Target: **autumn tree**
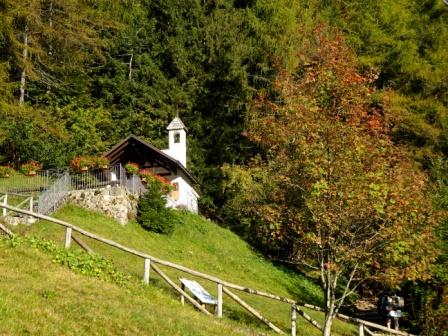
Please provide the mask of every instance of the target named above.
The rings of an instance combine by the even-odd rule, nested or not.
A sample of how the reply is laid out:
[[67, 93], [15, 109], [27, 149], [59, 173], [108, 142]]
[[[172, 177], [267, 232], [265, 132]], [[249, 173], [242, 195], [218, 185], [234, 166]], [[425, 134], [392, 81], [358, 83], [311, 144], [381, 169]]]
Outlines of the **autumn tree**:
[[319, 272], [324, 295], [325, 322], [322, 335], [330, 335], [333, 320], [347, 298], [363, 280], [374, 278], [394, 283], [404, 278], [412, 279], [423, 274], [428, 264], [436, 255], [432, 242], [436, 217], [432, 210], [430, 200], [425, 194], [428, 188], [426, 177], [408, 160], [406, 152], [392, 143], [387, 134], [393, 122], [381, 97], [369, 84], [378, 76], [374, 73], [362, 75], [358, 72], [355, 56], [346, 46], [340, 34], [319, 27], [315, 32], [315, 38], [303, 49], [308, 51], [298, 55], [300, 65], [294, 73], [284, 71], [275, 82], [276, 96], [260, 95], [249, 115], [247, 137], [260, 148], [262, 154], [254, 158], [248, 166], [226, 166], [224, 170], [228, 178], [226, 191], [232, 196], [228, 206], [238, 213], [244, 222], [252, 227], [257, 239], [289, 261], [302, 263]]
[[402, 120], [394, 132], [394, 139], [413, 147], [416, 159], [428, 167], [439, 157], [447, 157], [448, 95], [448, 73], [445, 69], [448, 65], [447, 43], [448, 37], [448, 8], [443, 1], [433, 0], [382, 0], [376, 1], [359, 0], [349, 2], [341, 1], [321, 2], [320, 12], [326, 13], [331, 22], [343, 30], [349, 44], [355, 48], [360, 63], [365, 66], [372, 66], [382, 69], [375, 86], [392, 88], [399, 93], [390, 103], [399, 112]]

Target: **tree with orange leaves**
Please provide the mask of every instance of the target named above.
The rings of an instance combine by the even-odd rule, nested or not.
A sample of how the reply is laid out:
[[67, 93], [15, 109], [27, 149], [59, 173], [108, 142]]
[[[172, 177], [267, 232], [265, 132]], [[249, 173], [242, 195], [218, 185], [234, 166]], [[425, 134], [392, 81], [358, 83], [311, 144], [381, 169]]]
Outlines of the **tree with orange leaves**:
[[325, 322], [322, 335], [330, 336], [333, 320], [347, 298], [363, 280], [374, 278], [393, 283], [422, 276], [437, 254], [433, 241], [433, 230], [438, 220], [427, 193], [429, 189], [426, 176], [409, 160], [405, 150], [393, 144], [387, 135], [392, 122], [382, 97], [370, 86], [375, 74], [362, 75], [358, 72], [355, 56], [345, 44], [339, 33], [326, 31], [320, 26], [315, 32], [314, 39], [304, 49], [308, 52], [299, 54], [300, 65], [295, 73], [281, 72], [275, 84], [276, 92], [272, 95], [260, 95], [249, 115], [247, 137], [260, 147], [263, 153], [245, 167], [226, 166], [227, 190], [232, 196], [228, 205], [253, 227], [256, 235], [265, 245], [274, 245], [291, 261], [303, 263], [319, 272], [324, 295]]

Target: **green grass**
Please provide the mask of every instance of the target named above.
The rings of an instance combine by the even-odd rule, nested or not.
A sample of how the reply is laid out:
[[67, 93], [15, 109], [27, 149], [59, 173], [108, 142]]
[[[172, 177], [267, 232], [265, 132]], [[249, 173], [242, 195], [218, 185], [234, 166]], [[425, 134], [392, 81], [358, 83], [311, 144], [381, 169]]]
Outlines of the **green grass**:
[[[28, 196], [20, 196], [12, 195], [8, 195], [7, 204], [11, 206], [16, 206], [23, 202], [27, 197]], [[2, 200], [1, 202], [3, 203], [4, 201]], [[1, 197], [3, 195], [1, 194], [0, 194]], [[25, 207], [26, 206], [22, 207], [25, 208]]]
[[[71, 206], [67, 206], [54, 215], [87, 230], [159, 258], [174, 262], [217, 277], [227, 281], [318, 305], [322, 303], [322, 295], [318, 286], [308, 279], [295, 273], [273, 265], [251, 249], [247, 244], [234, 234], [198, 216], [186, 213], [182, 215], [182, 222], [171, 236], [161, 235], [145, 231], [134, 221], [125, 226], [121, 226], [114, 221], [99, 214]], [[112, 261], [119, 271], [132, 276], [137, 282], [143, 275], [143, 260], [86, 238], [82, 239], [97, 252]], [[282, 329], [288, 332], [290, 307], [286, 304], [244, 293], [233, 291]], [[269, 333], [265, 326], [237, 305], [233, 303], [229, 297], [224, 296], [224, 321], [246, 325], [253, 330]], [[45, 222], [39, 222], [30, 227], [19, 227], [20, 233], [37, 236], [53, 240], [62, 246], [65, 234], [64, 228]], [[150, 287], [163, 293], [171, 300], [176, 300], [178, 296], [152, 271]], [[216, 294], [216, 284], [162, 267], [164, 271], [175, 281], [182, 276], [197, 280], [212, 294]], [[320, 335], [319, 331], [299, 316], [298, 325], [299, 335]], [[357, 334], [354, 327], [341, 322], [336, 322], [333, 335], [352, 335]], [[322, 323], [322, 314], [312, 311], [307, 312]], [[194, 311], [189, 306], [182, 310]]]
[[22, 244], [14, 247], [4, 239], [0, 239], [0, 335], [133, 335], [159, 335], [163, 336], [182, 335], [252, 335], [256, 334], [240, 323], [229, 320], [210, 319], [193, 310], [181, 306], [177, 299], [166, 295], [164, 290], [156, 287], [144, 286], [136, 282], [131, 282], [125, 287], [78, 274], [52, 261], [51, 256], [28, 244]]

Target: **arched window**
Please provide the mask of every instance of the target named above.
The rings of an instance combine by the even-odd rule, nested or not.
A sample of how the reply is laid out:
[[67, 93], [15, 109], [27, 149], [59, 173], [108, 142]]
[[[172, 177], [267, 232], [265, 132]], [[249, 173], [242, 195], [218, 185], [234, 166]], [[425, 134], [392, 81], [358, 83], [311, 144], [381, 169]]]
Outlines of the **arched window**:
[[180, 143], [180, 133], [178, 132], [177, 131], [174, 135], [174, 143]]

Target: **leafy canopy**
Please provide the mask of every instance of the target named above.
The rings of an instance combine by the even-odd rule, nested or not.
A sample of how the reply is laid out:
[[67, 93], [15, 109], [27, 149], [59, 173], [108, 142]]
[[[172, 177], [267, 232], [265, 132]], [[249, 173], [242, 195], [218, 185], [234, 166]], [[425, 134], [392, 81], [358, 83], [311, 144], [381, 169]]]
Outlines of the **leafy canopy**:
[[[359, 74], [355, 56], [347, 46], [340, 33], [325, 29], [322, 25], [315, 30], [315, 37], [308, 42], [307, 51], [299, 54], [300, 65], [294, 74], [284, 70], [275, 83], [277, 91], [275, 96], [260, 95], [249, 115], [247, 136], [262, 149], [263, 155], [256, 157], [245, 168], [228, 166], [225, 170], [229, 178], [227, 190], [233, 195], [228, 205], [249, 223], [257, 240], [261, 240], [272, 253], [296, 262], [304, 261], [310, 267], [319, 271], [321, 283], [324, 290], [326, 315], [324, 335], [329, 335], [332, 321], [347, 296], [365, 279], [382, 279], [391, 283], [421, 277], [436, 256], [433, 240], [435, 227], [438, 219], [427, 194], [428, 188], [427, 179], [410, 161], [405, 150], [393, 144], [386, 133], [394, 119], [389, 113], [386, 105], [370, 84], [375, 77], [375, 73]], [[340, 293], [337, 289], [341, 281], [345, 287]]]

